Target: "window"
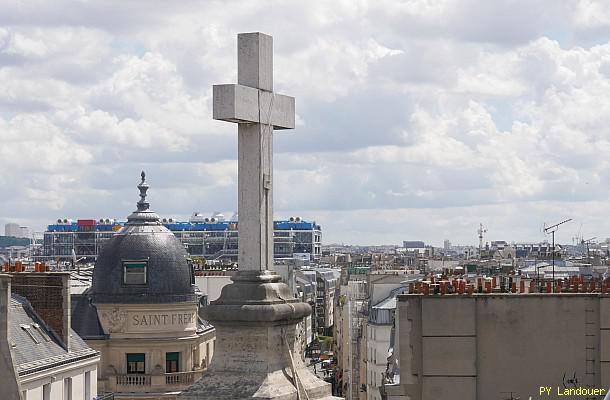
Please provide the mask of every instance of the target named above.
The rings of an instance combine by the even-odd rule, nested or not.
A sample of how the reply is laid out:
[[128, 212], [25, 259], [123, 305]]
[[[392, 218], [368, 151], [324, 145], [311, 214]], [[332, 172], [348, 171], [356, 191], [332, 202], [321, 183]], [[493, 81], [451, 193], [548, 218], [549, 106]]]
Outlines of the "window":
[[50, 400], [51, 390], [51, 384], [44, 384], [43, 387], [43, 400]]
[[92, 372], [89, 371], [85, 372], [84, 393], [84, 399], [86, 400], [90, 400], [92, 396], [91, 395], [91, 373]]
[[37, 331], [38, 333], [42, 338], [45, 342], [49, 342], [50, 340], [48, 336], [44, 333], [43, 332], [39, 324], [35, 323], [32, 325], [33, 330]]
[[66, 400], [72, 400], [72, 379], [70, 378], [65, 378], [64, 381], [64, 386], [63, 399]]
[[147, 285], [147, 260], [142, 261], [123, 261], [123, 270], [124, 268], [123, 283], [126, 285]]
[[34, 343], [39, 344], [40, 342], [34, 335], [32, 331], [32, 326], [27, 324], [21, 324], [20, 326], [28, 335], [34, 342]]
[[166, 373], [174, 373], [179, 372], [179, 357], [180, 353], [178, 352], [167, 352], [166, 355]]
[[132, 353], [130, 354], [126, 354], [127, 362], [127, 374], [145, 374], [145, 354], [141, 353]]

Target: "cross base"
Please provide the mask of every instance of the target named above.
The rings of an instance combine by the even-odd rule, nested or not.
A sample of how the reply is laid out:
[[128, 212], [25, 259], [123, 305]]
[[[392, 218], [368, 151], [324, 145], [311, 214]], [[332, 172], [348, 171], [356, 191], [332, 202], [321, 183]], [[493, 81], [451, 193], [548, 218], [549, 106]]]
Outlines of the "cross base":
[[[293, 354], [293, 361], [291, 361], [286, 343], [295, 343], [295, 325], [245, 327], [239, 330], [219, 324], [216, 328], [216, 346], [212, 362], [199, 381], [178, 396], [178, 400], [236, 400], [245, 399], [288, 400], [306, 399], [315, 400], [340, 400], [330, 395], [331, 385], [319, 379], [309, 371], [301, 360], [298, 353], [294, 354], [299, 345], [291, 347]], [[294, 378], [296, 370], [296, 383]]]
[[257, 271], [247, 270], [238, 272], [230, 279], [234, 282], [223, 288], [220, 297], [202, 310], [203, 317], [215, 326], [221, 323], [227, 325], [239, 325], [274, 324], [278, 325], [295, 324], [311, 314], [311, 307], [307, 304], [299, 301], [293, 297], [289, 288], [285, 283], [280, 282], [281, 278], [278, 274], [272, 271]]
[[233, 282], [223, 288], [220, 297], [202, 310], [203, 317], [212, 323], [216, 329], [216, 343], [214, 355], [210, 365], [199, 381], [178, 396], [180, 400], [216, 399], [220, 400], [251, 399], [270, 399], [293, 400], [308, 398], [312, 400], [325, 400], [340, 399], [332, 396], [330, 384], [319, 379], [308, 370], [301, 358], [302, 341], [297, 324], [311, 313], [311, 307], [293, 297], [288, 286], [280, 281], [280, 275], [271, 271], [246, 271], [239, 272], [231, 278]]

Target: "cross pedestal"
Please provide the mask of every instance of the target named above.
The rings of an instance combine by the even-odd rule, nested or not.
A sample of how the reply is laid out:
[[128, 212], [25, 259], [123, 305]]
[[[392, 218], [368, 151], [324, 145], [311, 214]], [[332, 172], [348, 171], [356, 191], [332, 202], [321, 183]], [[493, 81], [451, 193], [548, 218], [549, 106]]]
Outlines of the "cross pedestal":
[[199, 381], [178, 397], [185, 400], [206, 399], [232, 400], [249, 398], [293, 400], [302, 399], [336, 399], [330, 395], [330, 384], [319, 379], [306, 368], [301, 358], [301, 348], [296, 325], [311, 313], [311, 306], [294, 298], [288, 286], [281, 282], [278, 274], [269, 270], [273, 263], [273, 130], [294, 128], [295, 113], [294, 98], [273, 93], [273, 54], [272, 37], [261, 33], [238, 34], [238, 84], [213, 85], [213, 119], [238, 123], [238, 220], [239, 243], [238, 273], [231, 278], [233, 282], [223, 288], [220, 297], [202, 310], [203, 317], [216, 327], [216, 347], [210, 366]]

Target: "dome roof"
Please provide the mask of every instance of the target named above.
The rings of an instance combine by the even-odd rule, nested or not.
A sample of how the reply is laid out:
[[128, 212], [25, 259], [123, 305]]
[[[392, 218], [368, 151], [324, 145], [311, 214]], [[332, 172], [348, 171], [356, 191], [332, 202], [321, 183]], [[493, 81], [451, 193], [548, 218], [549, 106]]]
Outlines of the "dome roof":
[[142, 171], [142, 181], [139, 186], [141, 199], [137, 204], [138, 209], [130, 215], [125, 226], [106, 242], [99, 254], [95, 265], [91, 290], [92, 300], [96, 303], [136, 303], [140, 304], [157, 303], [194, 302], [196, 297], [192, 280], [192, 273], [187, 261], [187, 254], [182, 244], [175, 235], [160, 223], [158, 215], [150, 210], [146, 197], [148, 186], [145, 182], [145, 175]]

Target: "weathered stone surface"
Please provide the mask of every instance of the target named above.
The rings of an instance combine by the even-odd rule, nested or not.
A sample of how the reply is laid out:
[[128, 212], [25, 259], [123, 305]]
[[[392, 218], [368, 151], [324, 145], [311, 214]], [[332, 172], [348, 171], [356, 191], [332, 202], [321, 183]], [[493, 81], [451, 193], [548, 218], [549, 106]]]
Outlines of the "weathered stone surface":
[[238, 34], [238, 52], [237, 56], [238, 66], [238, 84], [248, 86], [271, 92], [273, 89], [273, 40], [271, 36], [257, 32], [251, 33], [242, 33]]
[[213, 85], [213, 119], [237, 123], [259, 123], [273, 126], [274, 130], [283, 129], [294, 129], [295, 123], [295, 101], [293, 97], [263, 91], [247, 86], [232, 84]]
[[[334, 399], [330, 394], [330, 384], [320, 380], [309, 371], [303, 363], [300, 354], [301, 344], [295, 336], [296, 324], [311, 313], [311, 307], [293, 298], [287, 285], [279, 281], [279, 275], [270, 271], [259, 273], [252, 271], [242, 271], [234, 276], [232, 284], [225, 286], [219, 299], [213, 302], [203, 310], [204, 315], [216, 328], [216, 344], [215, 355], [209, 368], [197, 383], [181, 394], [180, 399], [245, 399], [249, 398], [293, 400], [299, 398], [303, 399], [306, 391], [308, 399]], [[296, 382], [292, 372], [296, 370]], [[297, 396], [297, 390], [301, 390], [301, 395]]]
[[[330, 394], [330, 385], [318, 379], [305, 367], [295, 346], [295, 324], [284, 325], [249, 327], [240, 330], [222, 325], [217, 325], [216, 353], [211, 365], [198, 382], [180, 395], [180, 399], [192, 400], [199, 399], [246, 399], [250, 398], [291, 400], [297, 398], [297, 386], [301, 393], [300, 398], [305, 398], [304, 391], [310, 399], [334, 399]], [[294, 381], [293, 368], [288, 349], [292, 351], [297, 382]]]
[[263, 271], [269, 269], [273, 264], [273, 129], [294, 129], [295, 111], [294, 98], [273, 93], [272, 48], [272, 37], [261, 33], [238, 34], [238, 84], [215, 85], [213, 89], [213, 118], [238, 123], [238, 182], [239, 192], [238, 201], [239, 223], [238, 227], [240, 239], [238, 261], [240, 270]]

